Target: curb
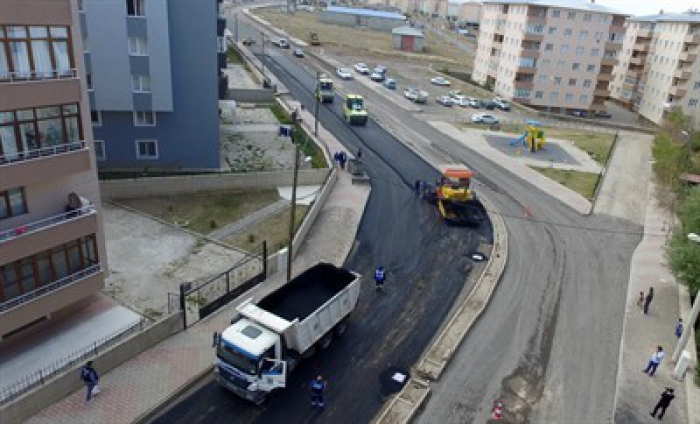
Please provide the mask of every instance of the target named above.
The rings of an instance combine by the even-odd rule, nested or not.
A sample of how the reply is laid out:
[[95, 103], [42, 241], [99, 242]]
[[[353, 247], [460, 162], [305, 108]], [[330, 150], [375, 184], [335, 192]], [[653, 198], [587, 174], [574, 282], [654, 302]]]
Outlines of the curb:
[[587, 215], [593, 215], [594, 211], [598, 198], [601, 189], [611, 161], [616, 151], [618, 143], [619, 137], [619, 130], [615, 135], [609, 154], [596, 182], [593, 198], [591, 203], [591, 207]]

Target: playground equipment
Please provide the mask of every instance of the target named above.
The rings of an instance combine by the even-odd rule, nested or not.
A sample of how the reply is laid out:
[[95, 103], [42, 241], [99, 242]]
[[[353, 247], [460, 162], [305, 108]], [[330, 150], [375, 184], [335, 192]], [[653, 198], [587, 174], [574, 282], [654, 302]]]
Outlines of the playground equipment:
[[522, 143], [523, 147], [527, 147], [529, 151], [534, 153], [543, 148], [543, 147], [546, 142], [544, 131], [541, 127], [541, 125], [538, 121], [530, 120], [526, 124], [525, 132], [518, 138], [510, 142], [511, 147]]
[[333, 103], [334, 97], [335, 96], [334, 91], [333, 80], [326, 74], [322, 74], [319, 79], [317, 83], [316, 91], [316, 95], [321, 103]]
[[475, 192], [471, 188], [471, 180], [476, 174], [463, 165], [448, 164], [439, 166], [441, 177], [437, 185], [433, 190], [431, 187], [425, 195], [426, 199], [437, 206], [441, 216], [450, 225], [472, 225], [477, 224], [484, 219], [483, 209], [477, 200]]
[[348, 94], [346, 97], [346, 101], [343, 108], [343, 115], [345, 119], [349, 124], [366, 125], [368, 118], [368, 114], [364, 107], [364, 100], [362, 96], [353, 94]]

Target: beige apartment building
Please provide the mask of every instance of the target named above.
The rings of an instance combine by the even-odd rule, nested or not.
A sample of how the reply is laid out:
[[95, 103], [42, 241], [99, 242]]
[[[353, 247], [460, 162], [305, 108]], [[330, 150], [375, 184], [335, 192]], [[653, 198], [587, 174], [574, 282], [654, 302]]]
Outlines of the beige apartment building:
[[483, 2], [481, 23], [476, 58], [472, 78], [479, 83], [492, 85], [495, 93], [504, 98], [526, 104], [534, 108], [559, 113], [592, 113], [605, 109], [605, 102], [610, 96], [610, 82], [613, 77], [612, 72], [622, 45], [626, 15], [609, 8], [593, 3], [573, 1], [556, 3], [543, 0], [501, 1], [487, 1]]
[[662, 121], [665, 113], [677, 107], [695, 118], [696, 125], [700, 125], [700, 63], [697, 58], [700, 51], [700, 13], [680, 13], [662, 14], [642, 16], [629, 19], [626, 25], [626, 34], [618, 64], [614, 70], [615, 79], [612, 84], [612, 98], [618, 103], [637, 112], [646, 119], [658, 124]]
[[76, 0], [0, 0], [0, 340], [8, 338], [45, 320], [59, 316], [70, 306], [103, 288], [106, 259], [99, 207], [100, 200], [90, 120], [90, 109], [86, 97], [81, 36]]

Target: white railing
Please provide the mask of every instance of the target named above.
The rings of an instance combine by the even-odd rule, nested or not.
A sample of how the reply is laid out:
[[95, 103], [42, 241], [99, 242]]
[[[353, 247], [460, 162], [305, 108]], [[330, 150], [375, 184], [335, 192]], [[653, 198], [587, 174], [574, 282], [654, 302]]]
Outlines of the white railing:
[[80, 218], [84, 216], [96, 213], [96, 208], [92, 205], [88, 205], [81, 208], [66, 212], [16, 227], [11, 229], [0, 231], [0, 244], [7, 241], [53, 226], [57, 224]]
[[19, 152], [0, 155], [0, 167], [7, 164], [40, 158], [83, 149], [87, 147], [86, 141], [73, 141], [71, 142], [65, 143], [38, 149], [28, 150]]
[[43, 71], [13, 71], [15, 72], [0, 71], [0, 83], [22, 83], [40, 81], [48, 81], [64, 79], [74, 79], [78, 78], [78, 73], [76, 68], [70, 68], [72, 69]]
[[33, 291], [11, 299], [0, 304], [0, 313], [4, 312], [20, 305], [28, 302], [38, 297], [56, 290], [64, 286], [66, 286], [83, 279], [100, 271], [101, 267], [100, 264], [94, 264], [84, 269], [41, 287]]

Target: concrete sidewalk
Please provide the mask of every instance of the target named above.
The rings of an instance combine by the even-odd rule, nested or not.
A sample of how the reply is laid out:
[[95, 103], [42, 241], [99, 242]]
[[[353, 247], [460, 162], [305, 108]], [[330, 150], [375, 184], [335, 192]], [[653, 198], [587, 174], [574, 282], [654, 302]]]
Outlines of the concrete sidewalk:
[[[657, 421], [649, 415], [666, 387], [673, 388], [676, 396], [664, 417], [665, 422], [680, 423], [699, 423], [700, 419], [697, 411], [700, 400], [700, 392], [693, 381], [694, 369], [689, 369], [683, 383], [672, 378], [674, 367], [671, 358], [677, 342], [674, 329], [679, 317], [686, 318], [689, 307], [685, 287], [680, 287], [665, 264], [665, 244], [672, 228], [672, 216], [658, 204], [654, 195], [657, 186], [650, 180], [646, 195], [646, 213], [644, 225], [644, 238], [635, 251], [632, 259], [622, 344], [620, 353], [615, 406], [615, 423], [638, 423]], [[642, 371], [659, 344], [663, 347], [666, 355], [654, 376], [650, 377]], [[636, 302], [640, 292], [648, 293], [650, 287], [654, 287], [655, 294], [646, 316]], [[695, 356], [692, 334], [687, 348]], [[685, 330], [692, 331], [692, 327]]]
[[[83, 390], [77, 391], [28, 420], [31, 423], [131, 423], [148, 414], [194, 382], [210, 372], [214, 357], [211, 345], [212, 332], [224, 330], [234, 315], [236, 306], [244, 299], [254, 297], [258, 299], [275, 290], [285, 283], [285, 271], [272, 276], [252, 290], [206, 319], [175, 335], [102, 376], [100, 382], [102, 393], [92, 402], [85, 404]], [[341, 266], [351, 250], [370, 190], [369, 186], [353, 186], [349, 174], [342, 171], [332, 191], [294, 260], [294, 273], [298, 274], [321, 259]], [[321, 127], [318, 133], [330, 151], [343, 150], [343, 146]]]

